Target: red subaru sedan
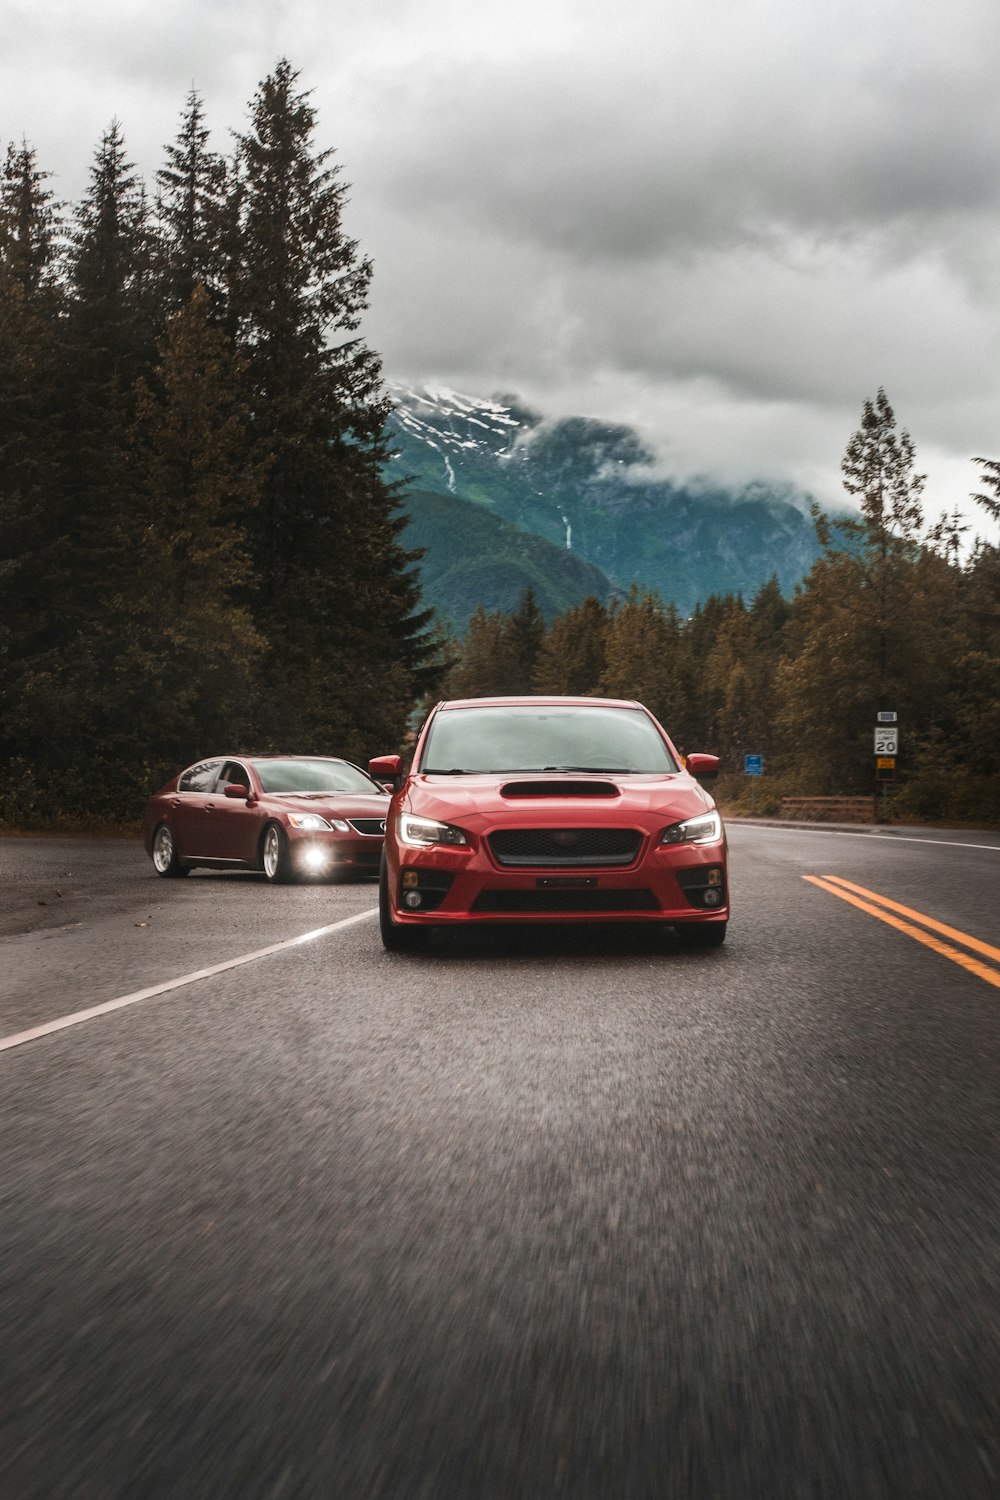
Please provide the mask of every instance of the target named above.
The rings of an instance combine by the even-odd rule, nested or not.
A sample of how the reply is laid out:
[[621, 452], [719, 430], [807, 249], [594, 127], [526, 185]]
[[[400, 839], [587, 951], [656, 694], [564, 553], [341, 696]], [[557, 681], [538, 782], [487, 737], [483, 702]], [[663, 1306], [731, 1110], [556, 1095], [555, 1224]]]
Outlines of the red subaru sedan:
[[718, 773], [718, 758], [707, 754], [682, 757], [653, 715], [638, 702], [611, 699], [526, 697], [459, 700], [439, 703], [424, 724], [407, 774], [398, 756], [384, 756], [368, 763], [372, 776], [398, 783], [388, 814], [380, 878], [380, 919], [383, 945], [393, 953], [421, 948], [434, 928], [501, 921], [658, 923], [671, 925], [683, 943], [712, 948], [724, 942], [729, 914], [726, 841], [720, 813], [701, 783]]
[[143, 839], [156, 871], [162, 877], [185, 876], [195, 866], [261, 871], [270, 882], [284, 882], [299, 876], [323, 877], [338, 874], [374, 875], [379, 869], [389, 794], [358, 767], [340, 758], [275, 755], [208, 758], [184, 770], [148, 800], [143, 821]]

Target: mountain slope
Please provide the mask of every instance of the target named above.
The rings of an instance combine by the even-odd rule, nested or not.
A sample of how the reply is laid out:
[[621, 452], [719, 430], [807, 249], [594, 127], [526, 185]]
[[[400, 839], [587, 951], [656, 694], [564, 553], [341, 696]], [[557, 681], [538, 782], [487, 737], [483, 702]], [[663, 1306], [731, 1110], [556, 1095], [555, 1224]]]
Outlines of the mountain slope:
[[[750, 597], [773, 574], [787, 593], [806, 574], [819, 550], [804, 504], [791, 504], [791, 492], [754, 485], [735, 492], [716, 487], [683, 486], [655, 477], [652, 457], [630, 427], [577, 417], [548, 423], [510, 397], [488, 401], [451, 392], [390, 387], [397, 406], [389, 425], [390, 442], [398, 450], [387, 477], [411, 481], [410, 513], [417, 514], [416, 494], [441, 493], [468, 501], [600, 569], [616, 588], [626, 590], [633, 581], [654, 590], [685, 612], [712, 593], [741, 592]], [[429, 516], [423, 532], [429, 563], [439, 543]]]
[[533, 589], [538, 606], [548, 621], [592, 595], [606, 602], [614, 591], [602, 572], [572, 552], [522, 530], [478, 505], [458, 497], [410, 489], [404, 503], [410, 519], [402, 538], [403, 546], [426, 549], [420, 569], [424, 602], [434, 607], [443, 622], [462, 630], [477, 607], [509, 613], [516, 609], [528, 587]]

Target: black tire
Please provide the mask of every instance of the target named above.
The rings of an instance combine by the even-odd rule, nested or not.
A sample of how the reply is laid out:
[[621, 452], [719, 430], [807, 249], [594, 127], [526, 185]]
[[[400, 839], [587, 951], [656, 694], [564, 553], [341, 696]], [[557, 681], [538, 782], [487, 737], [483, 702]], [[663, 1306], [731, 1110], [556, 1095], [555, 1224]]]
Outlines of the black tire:
[[695, 949], [705, 949], [721, 947], [726, 938], [727, 922], [717, 922], [709, 924], [678, 924], [675, 930], [680, 944], [685, 947]]
[[426, 948], [430, 936], [429, 929], [398, 925], [393, 920], [389, 895], [387, 862], [383, 856], [380, 868], [379, 883], [379, 920], [381, 940], [385, 950], [391, 953], [412, 953], [421, 951]]
[[291, 858], [287, 838], [282, 828], [277, 823], [268, 823], [261, 838], [260, 855], [261, 866], [266, 879], [271, 883], [277, 884], [288, 883], [293, 875]]
[[156, 874], [163, 878], [177, 878], [187, 876], [190, 872], [190, 867], [182, 863], [178, 856], [172, 833], [167, 824], [161, 823], [155, 830], [152, 841], [152, 858]]

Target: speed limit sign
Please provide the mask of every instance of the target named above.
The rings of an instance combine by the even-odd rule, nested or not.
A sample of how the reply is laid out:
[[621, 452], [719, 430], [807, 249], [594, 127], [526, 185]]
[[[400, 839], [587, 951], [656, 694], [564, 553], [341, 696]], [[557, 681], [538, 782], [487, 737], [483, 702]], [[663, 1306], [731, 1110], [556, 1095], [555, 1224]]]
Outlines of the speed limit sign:
[[898, 752], [898, 729], [896, 725], [880, 725], [875, 727], [874, 736], [874, 752], [877, 757], [896, 756]]

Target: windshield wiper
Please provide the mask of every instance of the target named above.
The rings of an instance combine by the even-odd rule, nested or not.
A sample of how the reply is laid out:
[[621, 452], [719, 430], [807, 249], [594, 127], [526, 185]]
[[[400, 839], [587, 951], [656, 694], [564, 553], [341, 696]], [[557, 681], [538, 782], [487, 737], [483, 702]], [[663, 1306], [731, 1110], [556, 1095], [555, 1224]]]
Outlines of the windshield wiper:
[[464, 768], [423, 768], [420, 774], [428, 775], [457, 776], [480, 774], [482, 773]]
[[545, 772], [583, 772], [593, 774], [613, 775], [618, 774], [632, 774], [632, 768], [579, 765], [553, 765], [542, 768]]

